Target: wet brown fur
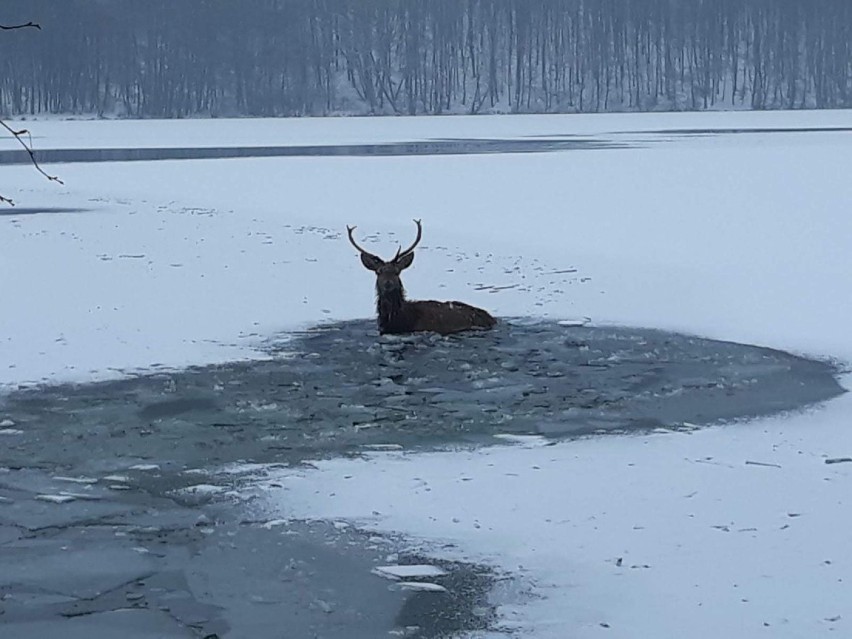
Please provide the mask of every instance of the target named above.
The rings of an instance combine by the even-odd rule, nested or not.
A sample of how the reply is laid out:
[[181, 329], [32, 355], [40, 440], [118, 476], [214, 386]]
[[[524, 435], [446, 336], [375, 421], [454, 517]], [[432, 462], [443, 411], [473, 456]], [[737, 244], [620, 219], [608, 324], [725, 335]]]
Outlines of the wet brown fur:
[[380, 334], [403, 334], [428, 331], [445, 335], [468, 330], [478, 330], [491, 329], [497, 322], [487, 311], [462, 302], [454, 301], [443, 302], [430, 300], [420, 301], [408, 301], [400, 277], [402, 271], [413, 263], [414, 249], [419, 242], [422, 230], [419, 221], [415, 220], [418, 227], [417, 238], [412, 246], [404, 251], [400, 249], [392, 260], [387, 262], [361, 248], [357, 244], [352, 236], [353, 227], [347, 227], [350, 241], [360, 251], [362, 264], [377, 275], [376, 286], [378, 325]]

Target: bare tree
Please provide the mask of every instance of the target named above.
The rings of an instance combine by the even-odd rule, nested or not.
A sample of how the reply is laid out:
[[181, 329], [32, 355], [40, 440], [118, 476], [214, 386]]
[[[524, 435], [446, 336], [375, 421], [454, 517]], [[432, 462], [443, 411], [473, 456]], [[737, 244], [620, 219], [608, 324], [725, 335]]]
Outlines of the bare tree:
[[0, 39], [0, 110], [5, 114], [82, 112], [137, 117], [181, 117], [231, 115], [298, 116], [336, 113], [391, 114], [709, 109], [725, 104], [735, 108], [839, 108], [852, 106], [852, 3], [847, 0], [435, 0], [245, 0], [239, 3], [203, 0], [175, 4], [172, 0], [5, 0], [4, 15], [40, 11], [62, 26], [37, 46], [21, 37]]
[[[49, 174], [43, 170], [37, 161], [35, 155], [32, 145], [31, 133], [26, 129], [15, 130], [4, 121], [0, 119], [0, 126], [6, 130], [20, 145], [28, 155], [31, 162], [37, 171], [50, 181], [56, 182], [60, 184], [65, 184], [57, 176]], [[14, 200], [0, 194], [0, 202], [6, 203], [14, 207]]]
[[[16, 130], [9, 126], [4, 120], [0, 119], [0, 124], [22, 147], [26, 152], [35, 169], [49, 180], [64, 184], [57, 176], [51, 175], [45, 172], [37, 162], [32, 145], [31, 135], [27, 129]], [[6, 31], [29, 28], [41, 29], [40, 24], [29, 22], [24, 24], [10, 25], [4, 25], [0, 24], [0, 30]], [[14, 206], [13, 200], [0, 194], [0, 202]]]

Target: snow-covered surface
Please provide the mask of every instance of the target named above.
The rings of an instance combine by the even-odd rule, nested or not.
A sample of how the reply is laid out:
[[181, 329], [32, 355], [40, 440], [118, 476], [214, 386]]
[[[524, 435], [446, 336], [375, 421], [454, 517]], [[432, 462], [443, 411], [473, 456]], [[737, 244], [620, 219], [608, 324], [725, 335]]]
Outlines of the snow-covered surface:
[[277, 473], [273, 481], [285, 488], [270, 490], [270, 502], [291, 516], [348, 518], [371, 530], [405, 534], [446, 557], [490, 563], [518, 580], [514, 588], [496, 597], [504, 627], [530, 630], [529, 637], [718, 638], [850, 636], [852, 545], [850, 541], [852, 464], [825, 464], [825, 457], [852, 450], [852, 399], [847, 395], [819, 411], [690, 433], [593, 439], [532, 448], [505, 447], [415, 455], [389, 454], [358, 460], [319, 461], [317, 471]]
[[[594, 321], [667, 328], [852, 361], [852, 179], [852, 137], [849, 132], [728, 135], [673, 140], [656, 129], [829, 126], [851, 126], [852, 113], [721, 114], [167, 122], [37, 122], [39, 147], [136, 145], [349, 143], [446, 137], [491, 137], [628, 132], [648, 146], [541, 154], [375, 158], [291, 158], [68, 165], [52, 166], [68, 186], [48, 185], [27, 167], [0, 167], [0, 192], [29, 208], [81, 207], [89, 212], [0, 215], [0, 262], [4, 308], [0, 316], [0, 384], [103, 378], [138, 368], [178, 366], [264, 355], [254, 347], [275, 333], [322, 321], [371, 315], [373, 282], [340, 232], [348, 222], [380, 255], [411, 239], [414, 216], [424, 220], [424, 242], [404, 280], [413, 297], [460, 298], [506, 316], [590, 317]], [[785, 637], [848, 636], [852, 627], [851, 463], [825, 464], [825, 460], [852, 454], [852, 398], [846, 395], [822, 407], [787, 416], [681, 434], [601, 438], [542, 447], [537, 440], [496, 448], [409, 455], [402, 452], [373, 453], [368, 459], [319, 461], [315, 470], [282, 471], [266, 502], [271, 517], [322, 517], [409, 536], [435, 555], [486, 562], [518, 579], [498, 594], [502, 623], [532, 637]]]
[[[0, 190], [24, 208], [81, 207], [88, 212], [0, 216], [0, 262], [4, 311], [0, 316], [0, 384], [113, 377], [136, 368], [183, 366], [260, 355], [254, 347], [271, 334], [322, 320], [369, 316], [373, 311], [372, 281], [341, 233], [348, 222], [375, 251], [391, 255], [399, 242], [410, 242], [414, 217], [424, 219], [424, 242], [404, 280], [413, 297], [464, 299], [506, 316], [590, 317], [595, 321], [686, 330], [710, 336], [852, 359], [852, 344], [843, 338], [852, 315], [849, 268], [852, 135], [844, 133], [732, 135], [684, 140], [633, 149], [583, 150], [547, 154], [370, 158], [287, 158], [51, 165], [67, 186], [49, 184], [28, 166], [0, 167]], [[674, 128], [688, 126], [803, 126], [808, 113], [733, 114], [562, 116], [518, 117], [518, 135], [547, 130]], [[410, 140], [435, 131], [456, 138], [481, 134], [491, 118], [328, 119], [330, 134], [347, 123], [369, 134], [386, 122], [391, 135]], [[66, 139], [81, 135], [93, 146], [137, 144], [146, 122], [30, 122], [39, 128], [67, 127]], [[254, 121], [181, 122], [190, 130], [205, 126], [210, 137], [254, 138]], [[817, 125], [852, 123], [850, 112], [811, 113]], [[496, 136], [511, 136], [511, 117], [494, 117]], [[294, 120], [281, 126], [319, 130], [318, 120]]]
[[[672, 129], [843, 127], [851, 126], [849, 111], [823, 110], [819, 111], [718, 113], [668, 113], [573, 115], [503, 115], [377, 118], [371, 117], [205, 120], [61, 120], [54, 117], [39, 120], [10, 123], [17, 129], [25, 128], [31, 132], [35, 147], [43, 149], [78, 148], [117, 148], [329, 145], [386, 143], [438, 139], [458, 139], [473, 138], [498, 139], [540, 136], [621, 134]], [[16, 148], [12, 142], [0, 140], [0, 148]]]

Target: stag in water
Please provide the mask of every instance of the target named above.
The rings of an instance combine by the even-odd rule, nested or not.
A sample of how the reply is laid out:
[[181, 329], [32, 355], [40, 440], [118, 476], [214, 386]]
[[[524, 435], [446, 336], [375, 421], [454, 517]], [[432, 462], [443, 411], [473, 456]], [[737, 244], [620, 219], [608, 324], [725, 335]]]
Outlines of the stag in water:
[[378, 325], [380, 334], [402, 334], [425, 331], [435, 332], [444, 335], [467, 330], [488, 329], [496, 325], [496, 320], [486, 311], [461, 302], [417, 301], [408, 301], [399, 274], [413, 263], [414, 251], [423, 236], [420, 220], [415, 220], [417, 231], [414, 243], [404, 250], [400, 247], [395, 257], [387, 262], [360, 247], [353, 237], [354, 226], [347, 228], [350, 243], [359, 251], [362, 264], [377, 275], [376, 285]]

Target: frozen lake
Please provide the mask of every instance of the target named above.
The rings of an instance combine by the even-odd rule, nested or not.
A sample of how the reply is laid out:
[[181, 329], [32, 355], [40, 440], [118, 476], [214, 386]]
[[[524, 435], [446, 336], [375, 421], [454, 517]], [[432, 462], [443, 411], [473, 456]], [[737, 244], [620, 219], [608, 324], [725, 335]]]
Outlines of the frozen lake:
[[[600, 132], [593, 135], [562, 134], [558, 135], [539, 134], [514, 138], [479, 138], [435, 139], [419, 141], [401, 141], [367, 144], [292, 144], [276, 146], [253, 145], [249, 146], [204, 146], [184, 147], [174, 146], [50, 148], [38, 150], [37, 159], [42, 163], [118, 162], [137, 161], [295, 157], [381, 157], [441, 155], [467, 155], [515, 153], [539, 153], [578, 150], [620, 149], [642, 147], [683, 138], [726, 135], [811, 134], [824, 133], [835, 134], [852, 131], [851, 127], [833, 126], [766, 128], [693, 128], [646, 131]], [[29, 164], [31, 160], [24, 150], [0, 150], [0, 164]]]
[[[849, 219], [852, 114], [832, 112], [134, 122], [31, 122], [36, 147], [66, 162], [49, 166], [67, 185], [47, 184], [27, 166], [0, 165], [4, 192], [20, 205], [0, 215], [0, 263], [6, 307], [0, 317], [0, 437], [0, 552], [29, 569], [5, 575], [3, 623], [25, 638], [59, 627], [89, 635], [137, 628], [184, 637], [191, 628], [258, 636], [290, 610], [306, 610], [305, 632], [342, 628], [365, 638], [413, 624], [426, 636], [467, 627], [475, 637], [650, 636], [835, 636], [848, 628], [848, 502], [852, 449], [848, 369], [852, 360]], [[356, 223], [367, 248], [385, 256], [412, 240], [411, 218], [423, 218], [424, 240], [403, 279], [413, 299], [460, 299], [508, 320], [490, 334], [445, 338], [378, 339], [371, 320], [373, 280], [345, 240], [344, 226]], [[447, 574], [400, 587], [369, 571], [391, 563], [431, 564]], [[366, 618], [360, 592], [377, 602]]]
[[[214, 159], [281, 157], [349, 157], [487, 154], [492, 153], [537, 153], [555, 151], [590, 149], [619, 148], [619, 143], [580, 137], [565, 137], [561, 138], [475, 140], [471, 139], [412, 142], [398, 142], [383, 144], [260, 146], [232, 147], [213, 147], [105, 148], [51, 149], [40, 151], [37, 156], [41, 163], [58, 163]], [[0, 151], [0, 164], [27, 164], [30, 160], [25, 151]]]

